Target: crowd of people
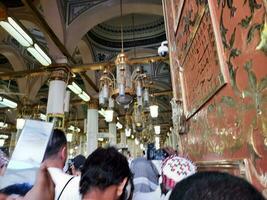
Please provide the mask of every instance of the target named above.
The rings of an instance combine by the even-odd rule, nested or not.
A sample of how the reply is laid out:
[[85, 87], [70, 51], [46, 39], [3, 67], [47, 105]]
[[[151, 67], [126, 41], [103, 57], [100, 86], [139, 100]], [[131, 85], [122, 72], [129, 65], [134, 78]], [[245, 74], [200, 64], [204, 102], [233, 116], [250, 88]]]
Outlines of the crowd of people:
[[[0, 190], [0, 200], [77, 200], [81, 199], [86, 200], [165, 200], [224, 200], [236, 199], [249, 200], [264, 200], [264, 197], [249, 183], [243, 179], [226, 173], [216, 172], [197, 172], [196, 166], [189, 159], [178, 156], [175, 152], [168, 151], [165, 159], [161, 161], [155, 161], [142, 157], [129, 160], [114, 147], [102, 148], [98, 148], [86, 158], [80, 155], [71, 160], [67, 172], [63, 171], [67, 158], [67, 142], [66, 137], [63, 131], [55, 129], [49, 142], [40, 168], [34, 185], [29, 185], [25, 183], [20, 183], [6, 187]], [[8, 160], [0, 151], [0, 173], [6, 167]]]

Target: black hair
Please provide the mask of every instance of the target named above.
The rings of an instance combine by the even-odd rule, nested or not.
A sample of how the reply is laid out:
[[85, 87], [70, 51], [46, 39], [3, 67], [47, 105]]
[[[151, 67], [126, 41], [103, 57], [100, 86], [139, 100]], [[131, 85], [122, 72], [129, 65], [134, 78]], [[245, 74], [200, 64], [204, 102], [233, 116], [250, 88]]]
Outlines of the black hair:
[[[80, 192], [83, 196], [92, 189], [96, 188], [101, 190], [105, 190], [108, 187], [112, 185], [117, 185], [121, 183], [125, 178], [128, 178], [128, 182], [132, 185], [132, 174], [129, 167], [127, 159], [113, 147], [105, 148], [99, 148], [92, 153], [86, 160], [81, 172], [80, 188]], [[127, 182], [126, 184], [123, 193], [119, 199], [126, 199], [127, 193], [126, 195], [126, 190]], [[131, 188], [133, 191], [133, 186]]]
[[80, 154], [81, 155], [78, 155], [72, 159], [72, 163], [76, 170], [81, 170], [84, 164], [86, 159], [85, 156], [84, 156]]
[[25, 196], [28, 191], [32, 188], [32, 185], [31, 185], [27, 183], [24, 183], [20, 184], [16, 184], [10, 185], [0, 190], [0, 193], [2, 193], [6, 195], [10, 195], [14, 194], [22, 196]]
[[170, 196], [170, 200], [178, 200], [176, 199], [183, 200], [230, 200], [234, 199], [251, 200], [264, 200], [264, 198], [252, 185], [242, 178], [236, 177], [226, 173], [216, 172], [201, 172], [193, 175], [185, 179], [178, 183], [177, 183]]
[[65, 134], [62, 130], [58, 129], [54, 129], [54, 130], [50, 139], [47, 146], [45, 154], [44, 159], [50, 158], [52, 156], [56, 155], [64, 145], [67, 145], [67, 140]]

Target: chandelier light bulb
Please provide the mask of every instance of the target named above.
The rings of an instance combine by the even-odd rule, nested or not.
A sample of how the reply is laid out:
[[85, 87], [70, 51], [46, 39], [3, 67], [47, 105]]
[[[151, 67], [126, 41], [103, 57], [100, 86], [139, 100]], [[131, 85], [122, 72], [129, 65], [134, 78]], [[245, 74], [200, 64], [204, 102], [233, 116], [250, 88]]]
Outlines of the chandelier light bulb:
[[16, 129], [19, 130], [23, 129], [25, 123], [25, 119], [21, 118], [18, 118], [16, 122]]
[[158, 149], [160, 148], [160, 138], [159, 137], [155, 137], [155, 148]]
[[134, 144], [139, 145], [139, 143], [140, 143], [138, 139], [136, 137], [135, 142], [136, 143]]
[[3, 147], [5, 142], [5, 139], [0, 139], [0, 147]]
[[108, 122], [112, 122], [113, 118], [113, 115], [114, 111], [112, 110], [106, 110], [105, 113], [105, 121]]
[[161, 126], [158, 125], [154, 126], [154, 128], [155, 134], [159, 135], [161, 130], [160, 131], [160, 127]]
[[158, 105], [152, 105], [148, 108], [150, 108], [150, 114], [152, 118], [157, 118], [158, 116]]
[[122, 129], [123, 126], [122, 125], [120, 122], [117, 122], [116, 126], [118, 129]]
[[67, 142], [72, 142], [73, 134], [71, 133], [67, 133], [66, 136]]
[[126, 137], [130, 137], [131, 135], [131, 129], [130, 128], [126, 128], [125, 131], [125, 133]]

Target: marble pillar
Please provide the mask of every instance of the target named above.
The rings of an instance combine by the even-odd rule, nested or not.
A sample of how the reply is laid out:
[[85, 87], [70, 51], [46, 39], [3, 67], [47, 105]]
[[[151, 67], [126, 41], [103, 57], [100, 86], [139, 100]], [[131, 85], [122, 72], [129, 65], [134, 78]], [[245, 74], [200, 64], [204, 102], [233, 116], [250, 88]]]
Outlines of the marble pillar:
[[115, 122], [111, 122], [110, 124], [109, 122], [109, 141], [111, 146], [115, 146], [117, 143], [117, 135], [116, 135], [117, 133], [116, 124]]
[[93, 151], [97, 149], [98, 142], [97, 138], [98, 130], [98, 117], [99, 119], [98, 112], [98, 103], [96, 102], [90, 101], [89, 106], [87, 112], [87, 155], [90, 155]]

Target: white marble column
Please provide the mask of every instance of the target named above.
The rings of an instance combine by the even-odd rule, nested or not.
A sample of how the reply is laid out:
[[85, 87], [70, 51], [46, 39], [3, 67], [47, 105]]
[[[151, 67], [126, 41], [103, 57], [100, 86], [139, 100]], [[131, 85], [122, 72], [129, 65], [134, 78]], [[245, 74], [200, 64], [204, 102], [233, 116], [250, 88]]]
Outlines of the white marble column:
[[87, 139], [86, 140], [86, 135], [81, 135], [80, 138], [80, 142], [79, 147], [80, 151], [79, 154], [81, 154], [87, 157], [86, 141]]
[[[48, 98], [47, 107], [47, 120], [50, 122], [54, 122], [56, 128], [60, 128], [63, 129], [64, 127], [64, 105], [69, 102], [65, 102], [66, 88], [67, 86], [68, 72], [67, 68], [61, 67], [63, 68], [59, 68], [52, 72], [50, 79], [49, 86]], [[67, 60], [66, 58], [62, 58], [57, 60], [56, 59], [56, 63], [62, 65], [67, 65]]]
[[124, 131], [121, 131], [120, 134], [121, 140], [120, 144], [121, 142], [121, 146], [125, 148], [126, 146], [126, 136]]
[[111, 146], [115, 146], [117, 143], [117, 137], [116, 133], [117, 135], [116, 123], [112, 122], [110, 123], [109, 124], [109, 141]]
[[64, 102], [66, 90], [66, 85], [65, 81], [61, 80], [51, 80], [49, 84], [48, 102], [47, 105], [47, 114], [64, 114]]
[[87, 112], [87, 155], [90, 155], [93, 151], [97, 149], [97, 143], [98, 125], [98, 111], [97, 104], [95, 103], [90, 103]]
[[132, 140], [131, 139], [127, 139], [127, 142], [128, 152], [129, 150], [132, 155], [134, 154], [134, 148], [133, 144], [134, 144]]

